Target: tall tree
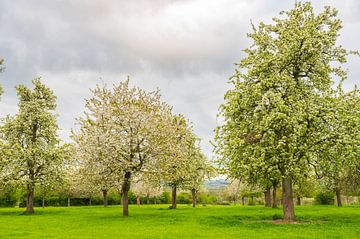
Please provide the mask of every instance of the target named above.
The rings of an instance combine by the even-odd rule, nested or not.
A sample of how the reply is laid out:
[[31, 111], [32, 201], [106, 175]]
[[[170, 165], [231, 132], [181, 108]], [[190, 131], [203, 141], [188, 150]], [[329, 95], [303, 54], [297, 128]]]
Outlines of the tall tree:
[[18, 98], [19, 96], [18, 112], [14, 117], [7, 116], [1, 129], [9, 154], [3, 173], [3, 177], [8, 180], [19, 181], [25, 185], [27, 194], [27, 204], [26, 213], [34, 213], [33, 205], [35, 185], [47, 179], [49, 175], [54, 174], [62, 169], [62, 165], [64, 148], [59, 146], [59, 139], [57, 134], [58, 128], [55, 116], [53, 112], [56, 107], [56, 97], [51, 90], [41, 83], [40, 79], [36, 79], [32, 81], [35, 89], [32, 90], [23, 85], [16, 86]]
[[242, 59], [235, 74], [230, 80], [234, 87], [225, 94], [225, 102], [221, 107], [220, 115], [224, 117], [224, 124], [216, 129], [217, 153], [221, 156], [219, 160], [221, 164], [234, 174], [245, 173], [249, 179], [255, 174], [266, 172], [277, 172], [281, 175], [283, 202], [283, 213], [285, 222], [295, 220], [293, 197], [293, 180], [299, 177], [305, 177], [311, 170], [311, 166], [316, 164], [316, 157], [310, 156], [312, 150], [326, 141], [332, 136], [317, 127], [326, 121], [326, 116], [330, 110], [323, 102], [323, 95], [329, 92], [333, 83], [332, 76], [335, 75], [345, 80], [347, 74], [337, 63], [345, 63], [348, 52], [336, 43], [341, 27], [341, 22], [337, 17], [337, 10], [325, 6], [325, 10], [316, 16], [310, 2], [296, 3], [294, 9], [281, 12], [282, 18], [273, 18], [274, 24], [260, 23], [259, 28], [253, 27], [253, 32], [247, 35], [253, 40], [253, 45], [249, 48], [245, 49], [246, 57]]

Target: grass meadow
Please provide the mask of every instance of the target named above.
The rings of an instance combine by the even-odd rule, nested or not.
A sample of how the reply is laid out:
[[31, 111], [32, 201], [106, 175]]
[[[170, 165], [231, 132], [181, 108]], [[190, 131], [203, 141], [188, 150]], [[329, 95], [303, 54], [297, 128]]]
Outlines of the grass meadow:
[[122, 217], [120, 206], [111, 206], [107, 208], [98, 206], [86, 207], [58, 207], [36, 208], [36, 215], [23, 215], [24, 208], [0, 208], [0, 238], [44, 238], [48, 239], [55, 238], [138, 238], [256, 238], [360, 238], [360, 205], [340, 208], [333, 206], [300, 206], [296, 207], [297, 224], [284, 224], [278, 223], [282, 213], [281, 208], [275, 209], [258, 206], [204, 206], [200, 205], [195, 209], [188, 205], [181, 205], [175, 210], [169, 210], [167, 205], [130, 205], [130, 216], [126, 218]]

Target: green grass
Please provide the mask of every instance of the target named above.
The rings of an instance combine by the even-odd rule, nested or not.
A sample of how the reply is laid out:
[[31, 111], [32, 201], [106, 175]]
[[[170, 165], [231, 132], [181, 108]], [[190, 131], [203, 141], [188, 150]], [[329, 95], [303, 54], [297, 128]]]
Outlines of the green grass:
[[199, 206], [194, 209], [186, 205], [180, 205], [177, 210], [169, 210], [167, 205], [145, 206], [132, 205], [129, 209], [131, 215], [127, 218], [121, 217], [121, 208], [117, 206], [107, 208], [99, 207], [74, 207], [66, 208], [62, 207], [36, 208], [36, 215], [22, 215], [24, 208], [0, 208], [0, 238], [110, 238], [198, 238], [260, 238], [264, 239], [271, 238], [360, 238], [360, 206], [351, 206], [340, 208], [333, 206], [302, 206], [296, 208], [297, 219], [302, 223], [296, 224], [274, 224], [272, 219], [282, 215], [281, 209], [264, 208], [263, 206]]

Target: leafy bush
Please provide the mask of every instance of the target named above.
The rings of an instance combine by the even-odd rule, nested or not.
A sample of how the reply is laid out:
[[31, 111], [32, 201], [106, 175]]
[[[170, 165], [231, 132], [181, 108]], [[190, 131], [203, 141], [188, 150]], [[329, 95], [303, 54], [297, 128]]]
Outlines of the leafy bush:
[[190, 198], [191, 198], [189, 193], [185, 192], [181, 192], [178, 196], [177, 194], [177, 203], [182, 204], [189, 204], [191, 202]]
[[171, 201], [171, 197], [169, 192], [163, 192], [159, 199], [160, 199], [160, 202], [164, 204], [169, 204]]
[[315, 197], [315, 204], [320, 205], [333, 205], [334, 203], [334, 193], [328, 192], [319, 192]]

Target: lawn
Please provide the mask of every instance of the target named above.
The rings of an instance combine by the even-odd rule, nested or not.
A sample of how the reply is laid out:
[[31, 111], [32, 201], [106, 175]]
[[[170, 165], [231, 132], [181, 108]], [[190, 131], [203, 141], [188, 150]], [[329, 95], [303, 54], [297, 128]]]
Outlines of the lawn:
[[194, 209], [187, 205], [180, 205], [177, 210], [169, 210], [167, 205], [141, 206], [132, 205], [129, 209], [131, 215], [127, 218], [121, 217], [121, 207], [115, 206], [106, 208], [100, 207], [72, 207], [68, 208], [62, 207], [36, 208], [36, 215], [22, 215], [24, 208], [0, 208], [0, 238], [114, 238], [231, 238], [360, 238], [360, 206], [350, 206], [339, 208], [332, 206], [302, 206], [295, 208], [299, 224], [284, 225], [274, 223], [273, 218], [278, 218], [282, 213], [281, 209], [264, 208], [263, 206], [199, 206]]

